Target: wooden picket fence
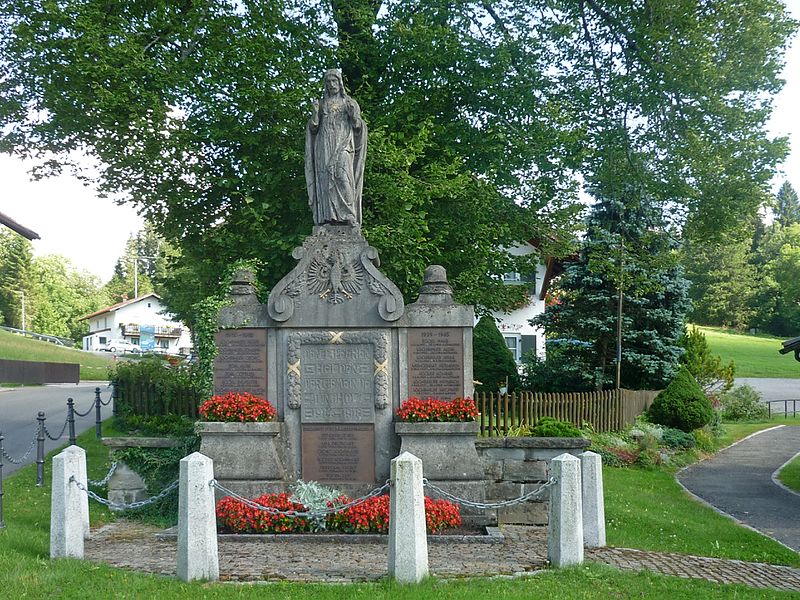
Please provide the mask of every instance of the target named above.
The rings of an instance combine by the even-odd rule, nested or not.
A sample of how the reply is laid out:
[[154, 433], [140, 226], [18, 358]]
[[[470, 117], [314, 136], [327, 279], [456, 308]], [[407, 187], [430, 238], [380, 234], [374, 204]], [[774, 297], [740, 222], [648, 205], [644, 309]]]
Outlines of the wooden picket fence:
[[532, 427], [543, 417], [551, 417], [572, 423], [580, 428], [585, 423], [589, 423], [596, 432], [616, 431], [633, 422], [637, 416], [645, 411], [659, 392], [658, 390], [631, 390], [622, 389], [585, 392], [547, 393], [524, 392], [505, 394], [478, 392], [475, 396], [476, 403], [481, 415], [480, 435], [490, 437], [508, 435], [509, 430], [523, 425]]
[[199, 415], [198, 410], [200, 402], [200, 397], [196, 390], [174, 386], [166, 393], [160, 393], [156, 385], [152, 383], [137, 381], [118, 381], [115, 386], [116, 392], [114, 407], [115, 414], [129, 414], [141, 416], [167, 415], [169, 414], [186, 416], [196, 420]]

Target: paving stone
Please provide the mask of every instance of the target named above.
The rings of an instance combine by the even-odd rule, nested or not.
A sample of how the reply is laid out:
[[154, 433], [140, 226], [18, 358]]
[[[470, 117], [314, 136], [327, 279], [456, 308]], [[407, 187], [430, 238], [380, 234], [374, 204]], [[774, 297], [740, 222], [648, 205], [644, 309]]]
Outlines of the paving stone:
[[[257, 541], [230, 541], [219, 538], [220, 581], [261, 581], [344, 582], [373, 581], [386, 577], [388, 547], [386, 543], [344, 543], [329, 541], [315, 543], [314, 552], [308, 552], [310, 543], [262, 538]], [[602, 563], [624, 570], [646, 570], [667, 575], [725, 583], [738, 583], [756, 588], [800, 591], [800, 569], [783, 566], [685, 555], [606, 547], [586, 550], [586, 560]], [[428, 545], [430, 573], [434, 577], [454, 578], [533, 573], [547, 567], [547, 528], [505, 525], [501, 528], [504, 536], [503, 543], [481, 544], [458, 541]], [[85, 558], [95, 562], [168, 576], [176, 576], [176, 544], [174, 540], [155, 538], [162, 531], [154, 527], [120, 520], [94, 531], [85, 544]]]

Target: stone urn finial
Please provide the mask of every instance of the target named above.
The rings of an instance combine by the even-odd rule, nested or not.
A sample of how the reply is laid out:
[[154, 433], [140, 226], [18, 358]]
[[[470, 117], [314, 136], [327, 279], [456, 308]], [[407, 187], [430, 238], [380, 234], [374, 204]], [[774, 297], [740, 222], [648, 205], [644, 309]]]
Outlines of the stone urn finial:
[[254, 272], [252, 270], [245, 268], [235, 271], [231, 284], [231, 296], [249, 295], [253, 295], [256, 293], [254, 284], [256, 280]]
[[453, 304], [452, 289], [448, 282], [445, 268], [440, 265], [431, 265], [426, 268], [424, 275], [423, 283], [420, 289], [419, 297], [417, 302], [423, 304]]

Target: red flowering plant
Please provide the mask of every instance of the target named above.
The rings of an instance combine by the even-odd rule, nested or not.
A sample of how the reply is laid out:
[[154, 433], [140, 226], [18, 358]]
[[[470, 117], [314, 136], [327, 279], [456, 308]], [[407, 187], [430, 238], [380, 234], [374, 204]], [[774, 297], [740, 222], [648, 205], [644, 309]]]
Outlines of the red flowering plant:
[[477, 420], [478, 411], [474, 401], [470, 398], [458, 398], [448, 401], [433, 398], [423, 399], [412, 397], [403, 402], [396, 414], [399, 420], [405, 422], [469, 422]]
[[277, 414], [276, 410], [269, 401], [261, 397], [245, 392], [229, 392], [223, 395], [213, 396], [199, 407], [199, 412], [203, 420], [218, 422], [269, 422], [274, 420]]
[[[225, 497], [216, 505], [216, 515], [221, 531], [236, 533], [305, 533], [313, 530], [313, 525], [309, 519], [287, 515], [272, 515], [267, 512], [252, 508], [230, 497]], [[326, 516], [326, 530], [347, 533], [387, 533], [389, 528], [389, 495], [372, 497], [360, 504]], [[425, 497], [426, 524], [428, 533], [436, 534], [461, 525], [460, 509], [457, 505], [445, 500]], [[254, 500], [258, 504], [286, 511], [304, 511], [305, 507], [301, 504], [291, 501], [287, 494], [266, 494]], [[352, 500], [346, 496], [341, 496], [329, 506], [346, 504]]]

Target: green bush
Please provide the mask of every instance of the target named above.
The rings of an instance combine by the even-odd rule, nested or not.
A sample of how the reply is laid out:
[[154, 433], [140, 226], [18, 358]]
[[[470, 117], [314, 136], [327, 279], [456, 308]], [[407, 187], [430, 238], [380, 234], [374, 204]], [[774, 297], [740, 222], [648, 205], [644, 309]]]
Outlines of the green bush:
[[687, 449], [695, 447], [696, 443], [693, 435], [678, 429], [668, 427], [663, 429], [662, 434], [662, 443], [667, 447], [673, 449]]
[[768, 410], [766, 405], [762, 403], [762, 396], [753, 387], [746, 385], [742, 385], [722, 395], [720, 399], [721, 405], [721, 418], [728, 421], [753, 421], [768, 419]]
[[734, 361], [730, 361], [727, 365], [723, 365], [721, 358], [712, 354], [704, 333], [695, 327], [686, 331], [679, 341], [680, 345], [685, 349], [685, 353], [681, 360], [707, 395], [714, 395], [729, 391], [733, 386], [735, 371]]
[[550, 417], [543, 417], [537, 423], [531, 431], [532, 435], [536, 437], [582, 437], [580, 430], [572, 424], [564, 421], [560, 421]]
[[117, 414], [122, 416], [179, 415], [195, 414], [201, 398], [200, 378], [194, 365], [173, 366], [160, 358], [145, 358], [138, 361], [130, 361], [120, 362], [111, 374], [111, 379], [117, 390], [115, 405]]
[[473, 377], [482, 383], [476, 386], [476, 391], [496, 392], [508, 382], [508, 392], [518, 387], [519, 377], [515, 361], [492, 317], [483, 316], [475, 326], [473, 332]]
[[714, 452], [717, 448], [716, 437], [710, 427], [705, 427], [694, 430], [692, 433], [698, 448], [706, 452]]
[[684, 365], [673, 380], [654, 400], [648, 412], [649, 420], [655, 423], [689, 432], [704, 426], [712, 420], [713, 410], [708, 399], [694, 378]]

